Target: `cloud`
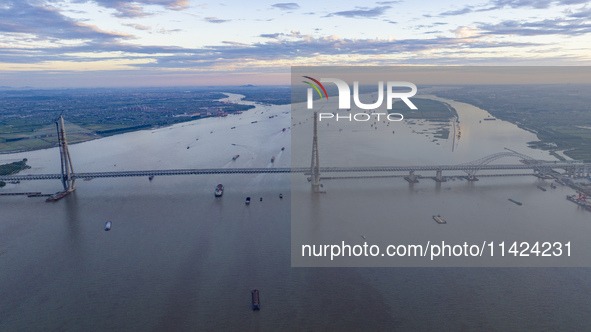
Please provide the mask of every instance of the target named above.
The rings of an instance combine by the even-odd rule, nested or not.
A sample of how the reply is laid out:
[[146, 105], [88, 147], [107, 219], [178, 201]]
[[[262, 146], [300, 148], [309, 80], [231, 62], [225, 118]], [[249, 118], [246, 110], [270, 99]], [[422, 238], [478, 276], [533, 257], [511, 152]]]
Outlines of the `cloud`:
[[150, 26], [146, 26], [139, 24], [130, 23], [128, 24], [122, 24], [125, 26], [131, 27], [136, 29], [138, 30], [142, 30], [147, 31], [145, 30], [150, 30], [153, 28]]
[[168, 30], [164, 28], [161, 28], [155, 31], [158, 33], [163, 34], [171, 34], [173, 33], [182, 31], [182, 29], [174, 29]]
[[463, 38], [467, 38], [474, 37], [478, 35], [478, 29], [470, 27], [462, 26], [456, 29], [451, 31], [452, 32], [458, 37]]
[[163, 1], [166, 8], [172, 10], [178, 11], [186, 9], [189, 7], [189, 0], [178, 0], [174, 1]]
[[122, 24], [125, 26], [131, 27], [136, 29], [138, 30], [147, 31], [151, 31], [152, 29], [155, 33], [166, 34], [171, 34], [173, 33], [182, 31], [182, 29], [171, 29], [169, 30], [165, 28], [161, 28], [154, 31], [151, 26], [146, 26], [139, 24], [134, 23], [130, 23], [128, 24]]
[[300, 6], [296, 3], [275, 3], [277, 4], [273, 4], [271, 7], [277, 8], [283, 10], [295, 10], [300, 8]]
[[98, 41], [133, 38], [132, 35], [102, 30], [95, 26], [81, 23], [61, 14], [61, 11], [53, 7], [42, 5], [32, 4], [27, 1], [11, 0], [7, 0], [0, 9], [0, 32], [18, 34], [29, 34], [34, 36], [38, 39], [78, 39]]
[[536, 8], [540, 9], [544, 8], [548, 8], [553, 1], [551, 0], [496, 0], [489, 2], [493, 9], [498, 9], [506, 7], [513, 8], [521, 8], [525, 7], [530, 8]]
[[543, 9], [548, 8], [552, 5], [570, 5], [587, 3], [589, 0], [493, 0], [488, 4], [493, 7], [489, 9], [501, 9], [506, 7], [513, 8], [526, 8]]
[[[389, 55], [403, 56], [412, 59], [434, 53], [460, 56], [465, 58], [465, 53], [469, 50], [482, 50], [506, 47], [518, 48], [539, 45], [532, 43], [520, 43], [487, 41], [481, 37], [465, 38], [446, 38], [442, 37], [422, 39], [353, 39], [334, 36], [315, 37], [310, 35], [303, 35], [296, 31], [286, 34], [269, 34], [270, 41], [252, 44], [230, 41], [225, 41], [220, 45], [197, 48], [190, 48], [136, 45], [119, 42], [107, 42], [95, 44], [72, 46], [37, 48], [31, 51], [24, 48], [0, 48], [0, 62], [9, 63], [25, 63], [36, 64], [50, 61], [91, 62], [97, 60], [96, 54], [100, 55], [101, 60], [109, 59], [109, 55], [116, 61], [136, 61], [127, 66], [167, 69], [200, 68], [204, 70], [208, 68], [232, 68], [236, 66], [248, 66], [253, 63], [261, 62], [272, 63], [282, 63], [298, 59], [310, 61], [319, 57], [346, 56], [352, 61], [359, 56], [368, 56], [388, 59]], [[142, 63], [137, 62], [143, 59]]]
[[472, 6], [467, 6], [463, 8], [462, 9], [444, 12], [438, 15], [441, 16], [450, 16], [461, 15], [473, 12]]
[[223, 44], [235, 45], [242, 46], [248, 46], [248, 44], [243, 43], [239, 42], [227, 41], [222, 41]]
[[[237, 67], [264, 66], [279, 68], [294, 62], [327, 64], [337, 61], [351, 63], [377, 60], [395, 63], [396, 59], [406, 59], [410, 63], [431, 55], [431, 63], [444, 63], [443, 58], [461, 58], [467, 61], [475, 57], [488, 55], [494, 59], [495, 53], [501, 55], [508, 47], [515, 55], [520, 52], [515, 49], [527, 47], [529, 54], [536, 51], [547, 52], [549, 46], [530, 42], [511, 42], [509, 38], [498, 38], [494, 35], [518, 35], [523, 36], [553, 34], [575, 35], [591, 32], [591, 27], [587, 19], [591, 10], [586, 7], [578, 10], [564, 11], [561, 18], [532, 21], [504, 21], [491, 23], [480, 23], [457, 27], [449, 37], [439, 36], [443, 20], [420, 27], [427, 30], [420, 39], [366, 39], [348, 38], [332, 35], [319, 36], [318, 32], [308, 35], [296, 31], [260, 34], [257, 43], [244, 44], [238, 36], [235, 41], [225, 40], [217, 45], [189, 48], [166, 46], [134, 45], [127, 41], [134, 36], [103, 30], [67, 17], [59, 9], [31, 1], [6, 0], [0, 8], [0, 41], [18, 37], [20, 42], [8, 43], [0, 49], [0, 62], [10, 69], [10, 63], [22, 65], [50, 66], [50, 62], [61, 62], [66, 69], [68, 63], [98, 62], [103, 59], [125, 63], [128, 68], [139, 68], [212, 70], [216, 68], [231, 70]], [[386, 5], [372, 8], [357, 8], [353, 10], [336, 12], [328, 15], [352, 18], [377, 18], [388, 22], [390, 17], [385, 15], [390, 6]], [[128, 10], [137, 10], [137, 15], [144, 14], [142, 6], [148, 3], [154, 4], [158, 1], [143, 0], [126, 3], [133, 7], [121, 7], [118, 1], [99, 0], [126, 11], [124, 18], [132, 14]], [[170, 30], [138, 24], [131, 20], [116, 20], [125, 26], [154, 33], [175, 33], [181, 29]], [[164, 3], [181, 8], [184, 2], [161, 0], [158, 5], [168, 8]], [[206, 16], [205, 21], [212, 23], [224, 23], [230, 20]], [[449, 34], [450, 25], [444, 28]], [[45, 40], [52, 43], [37, 43]], [[562, 51], [553, 51], [553, 55]]]
[[[478, 7], [472, 6], [466, 6], [462, 9], [443, 12], [438, 16], [451, 16], [462, 15], [474, 12], [483, 12], [495, 10], [500, 10], [506, 8], [518, 9], [519, 8], [545, 9], [557, 5], [571, 5], [588, 3], [590, 0], [492, 0], [486, 4]], [[427, 15], [423, 15], [426, 17], [431, 17]]]
[[270, 38], [275, 39], [280, 38], [278, 37], [285, 35], [282, 33], [274, 33], [272, 34], [263, 34], [259, 35], [260, 37], [265, 38]]
[[591, 33], [591, 23], [578, 19], [556, 18], [558, 19], [549, 19], [533, 22], [523, 22], [512, 20], [503, 21], [497, 24], [481, 24], [479, 27], [483, 34], [506, 35], [532, 36], [541, 35], [568, 35], [573, 36]]
[[336, 12], [326, 15], [325, 17], [337, 16], [341, 16], [351, 18], [372, 18], [380, 16], [384, 14], [387, 9], [392, 8], [389, 6], [379, 6], [369, 9], [357, 9], [353, 10]]
[[[161, 6], [162, 7], [169, 10], [180, 11], [189, 8], [189, 0], [136, 0], [132, 1], [118, 0], [75, 0], [76, 3], [95, 3], [102, 7], [113, 9], [116, 11], [113, 15], [121, 18], [134, 18], [152, 15], [144, 10], [144, 6], [151, 5]], [[51, 0], [50, 1], [59, 2], [62, 0]]]
[[143, 17], [151, 15], [151, 14], [144, 12], [142, 7], [137, 5], [125, 3], [120, 5], [116, 7], [117, 11], [114, 15], [117, 17], [124, 18], [132, 18]]
[[404, 1], [401, 0], [399, 1], [386, 1], [376, 2], [376, 4], [381, 5], [389, 5], [401, 3]]
[[210, 23], [214, 23], [218, 24], [228, 22], [232, 20], [220, 19], [216, 17], [206, 17], [203, 19]]
[[578, 12], [574, 12], [570, 11], [569, 10], [568, 17], [576, 18], [587, 19], [591, 17], [591, 8], [585, 8]]

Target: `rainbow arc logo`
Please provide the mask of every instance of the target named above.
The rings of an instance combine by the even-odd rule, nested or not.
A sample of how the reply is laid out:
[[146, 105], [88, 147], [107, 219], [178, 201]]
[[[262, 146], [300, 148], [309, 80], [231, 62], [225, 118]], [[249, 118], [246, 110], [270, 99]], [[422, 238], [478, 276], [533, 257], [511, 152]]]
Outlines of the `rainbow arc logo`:
[[318, 87], [319, 86], [322, 90], [324, 93], [324, 95], [328, 101], [328, 97], [325, 89], [323, 85], [317, 80], [311, 77], [307, 76], [301, 76], [308, 79], [312, 81], [318, 85], [318, 86], [315, 85], [307, 81], [303, 81], [303, 83], [305, 83], [309, 85], [315, 89], [318, 93], [321, 99], [323, 99], [323, 96]]

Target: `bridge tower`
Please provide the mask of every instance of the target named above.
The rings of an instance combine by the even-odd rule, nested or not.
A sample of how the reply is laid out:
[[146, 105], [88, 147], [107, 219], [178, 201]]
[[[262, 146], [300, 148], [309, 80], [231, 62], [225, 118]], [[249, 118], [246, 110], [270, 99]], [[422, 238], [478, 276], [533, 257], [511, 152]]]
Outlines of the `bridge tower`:
[[75, 180], [71, 176], [74, 172], [69, 151], [68, 149], [63, 118], [61, 114], [57, 121], [56, 119], [56, 124], [58, 135], [58, 143], [60, 152], [61, 164], [61, 171], [63, 187], [65, 192], [70, 192], [75, 190]]
[[313, 188], [317, 190], [320, 184], [319, 181], [320, 176], [319, 169], [319, 163], [318, 140], [318, 134], [317, 127], [318, 117], [318, 113], [314, 111], [314, 121], [313, 144], [312, 150], [311, 169], [311, 179]]

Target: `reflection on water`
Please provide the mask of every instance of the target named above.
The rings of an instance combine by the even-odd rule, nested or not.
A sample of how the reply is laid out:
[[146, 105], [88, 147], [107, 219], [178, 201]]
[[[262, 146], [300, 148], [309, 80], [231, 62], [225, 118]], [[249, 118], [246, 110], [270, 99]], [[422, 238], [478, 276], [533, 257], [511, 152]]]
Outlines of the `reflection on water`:
[[[400, 179], [324, 181], [327, 194], [317, 198], [307, 195], [309, 211], [291, 203], [290, 186], [294, 193], [311, 192], [304, 175], [265, 174], [261, 175], [223, 175], [108, 179], [77, 182], [78, 191], [53, 205], [34, 198], [10, 197], [1, 198], [0, 254], [0, 330], [299, 330], [536, 329], [581, 328], [590, 324], [587, 315], [589, 287], [587, 269], [542, 269], [290, 268], [290, 217], [293, 211], [313, 216], [334, 199], [350, 200], [361, 190], [380, 199], [389, 197], [400, 204], [372, 206], [369, 216], [355, 208], [340, 213], [346, 227], [334, 237], [359, 241], [362, 233], [374, 241], [389, 232], [380, 218], [397, 215], [391, 222], [398, 230], [422, 225], [427, 230], [432, 223], [424, 223], [435, 211], [446, 215], [451, 229], [469, 228], [481, 210], [490, 213], [518, 211], [514, 206], [507, 207], [507, 190], [531, 206], [555, 204], [557, 211], [579, 211], [563, 199], [555, 201], [566, 189], [545, 193], [535, 189], [536, 179], [484, 180], [474, 184], [459, 180], [438, 185], [426, 179], [412, 186]], [[115, 136], [70, 146], [74, 167], [78, 172], [93, 171], [217, 167], [289, 167], [292, 162], [308, 166], [311, 150], [310, 120], [290, 120], [289, 106], [259, 106], [253, 110], [224, 118], [212, 118], [156, 129]], [[468, 105], [451, 102], [460, 114], [463, 138], [454, 153], [444, 140], [436, 146], [426, 136], [412, 133], [413, 127], [401, 122], [391, 137], [380, 129], [357, 129], [351, 146], [365, 155], [361, 160], [326, 143], [339, 142], [339, 127], [332, 124], [321, 130], [320, 155], [322, 166], [366, 164], [429, 164], [466, 162], [500, 150], [506, 146], [535, 157], [550, 158], [542, 152], [527, 150], [525, 142], [533, 136], [499, 120], [477, 129], [478, 111]], [[57, 148], [33, 152], [4, 156], [11, 159], [28, 158], [32, 173], [55, 173], [60, 169]], [[32, 181], [10, 186], [2, 190], [55, 192], [61, 188], [59, 181]], [[250, 291], [255, 288], [261, 290], [261, 312], [250, 310]], [[326, 224], [303, 225], [311, 236], [321, 233]], [[564, 218], [580, 229], [586, 214]], [[224, 196], [216, 199], [212, 193], [219, 182], [225, 186]], [[531, 221], [526, 221], [516, 232], [531, 232]], [[103, 231], [106, 220], [114, 222], [110, 232]], [[353, 131], [352, 124], [343, 124], [341, 133]], [[243, 203], [246, 195], [254, 199], [248, 207]], [[365, 218], [366, 223], [358, 225], [356, 217]], [[306, 136], [309, 140], [300, 142], [296, 138]], [[459, 209], [473, 203], [473, 209]], [[290, 146], [292, 129], [295, 141]]]

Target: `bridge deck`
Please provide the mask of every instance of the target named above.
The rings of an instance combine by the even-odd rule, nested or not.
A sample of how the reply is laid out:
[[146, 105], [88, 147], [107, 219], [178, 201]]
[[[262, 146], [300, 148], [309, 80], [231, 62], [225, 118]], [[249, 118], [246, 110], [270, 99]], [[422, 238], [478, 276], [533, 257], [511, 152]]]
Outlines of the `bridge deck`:
[[[487, 165], [468, 165], [464, 164], [458, 165], [400, 166], [360, 167], [319, 167], [320, 173], [344, 173], [367, 172], [395, 172], [426, 171], [461, 171], [470, 172], [486, 170], [531, 170], [570, 169], [574, 167], [589, 166], [589, 164], [557, 163], [536, 163], [534, 164], [509, 164]], [[102, 178], [154, 176], [183, 175], [220, 174], [254, 174], [277, 173], [310, 173], [310, 167], [297, 167], [295, 168], [235, 168], [187, 169], [155, 170], [131, 171], [105, 172], [97, 172], [75, 173], [70, 175], [74, 179], [79, 179]], [[39, 180], [62, 179], [62, 174], [32, 174], [30, 175], [20, 175], [0, 176], [0, 180], [5, 181], [30, 180]]]

